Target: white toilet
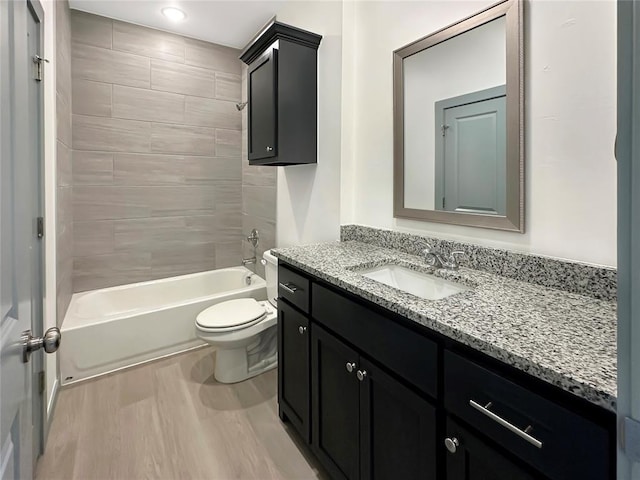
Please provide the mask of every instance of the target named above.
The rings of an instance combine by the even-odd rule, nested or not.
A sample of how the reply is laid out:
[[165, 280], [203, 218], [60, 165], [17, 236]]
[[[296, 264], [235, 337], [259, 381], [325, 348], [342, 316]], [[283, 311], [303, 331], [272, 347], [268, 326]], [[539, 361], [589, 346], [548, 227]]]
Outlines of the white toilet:
[[236, 383], [247, 379], [271, 369], [277, 365], [277, 311], [276, 307], [277, 289], [277, 258], [268, 251], [263, 254], [267, 289], [268, 301], [258, 301], [252, 298], [233, 299], [211, 306], [198, 314], [195, 325], [197, 337], [217, 348], [214, 377], [221, 383]]

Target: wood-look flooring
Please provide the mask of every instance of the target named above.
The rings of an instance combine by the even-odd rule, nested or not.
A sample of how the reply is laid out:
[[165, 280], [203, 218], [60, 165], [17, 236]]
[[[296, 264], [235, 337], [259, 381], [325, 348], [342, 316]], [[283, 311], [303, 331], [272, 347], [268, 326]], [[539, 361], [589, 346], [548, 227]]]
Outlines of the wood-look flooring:
[[281, 422], [277, 413], [277, 373], [275, 369], [247, 381], [231, 385], [220, 384], [212, 377], [216, 353], [208, 347], [139, 366], [60, 390], [45, 454], [38, 461], [36, 479], [92, 480], [183, 479], [312, 479], [325, 477], [306, 448], [287, 425]]

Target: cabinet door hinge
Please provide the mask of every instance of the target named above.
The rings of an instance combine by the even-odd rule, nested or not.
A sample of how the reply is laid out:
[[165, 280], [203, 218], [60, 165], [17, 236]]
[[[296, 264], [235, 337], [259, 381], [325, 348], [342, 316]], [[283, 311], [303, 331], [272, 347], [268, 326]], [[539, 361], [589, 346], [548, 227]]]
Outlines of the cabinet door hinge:
[[44, 371], [40, 371], [38, 375], [39, 376], [39, 380], [38, 390], [39, 394], [43, 394], [45, 392], [46, 384], [45, 373]]
[[635, 462], [640, 462], [640, 422], [630, 417], [625, 417], [623, 421], [623, 430], [621, 440], [623, 444], [622, 447], [629, 459]]

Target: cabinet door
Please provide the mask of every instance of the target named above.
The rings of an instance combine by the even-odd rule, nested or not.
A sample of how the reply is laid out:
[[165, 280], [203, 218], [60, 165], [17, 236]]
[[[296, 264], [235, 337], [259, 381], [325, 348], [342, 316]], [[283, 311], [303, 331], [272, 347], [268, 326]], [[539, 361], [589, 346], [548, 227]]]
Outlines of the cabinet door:
[[272, 48], [256, 60], [251, 66], [248, 73], [248, 160], [256, 160], [268, 158], [277, 156], [277, 49]]
[[546, 478], [528, 468], [516, 464], [493, 447], [452, 420], [447, 418], [446, 437], [455, 443], [455, 452], [446, 451], [446, 480], [529, 480]]
[[361, 358], [357, 376], [361, 383], [360, 435], [361, 461], [361, 479], [383, 480], [408, 479], [436, 480], [436, 410], [429, 402], [366, 360]]
[[312, 409], [313, 413], [312, 448], [333, 479], [357, 479], [359, 475], [359, 396], [360, 386], [356, 376], [359, 361], [358, 354], [320, 327], [314, 324], [312, 331]]
[[309, 367], [309, 322], [307, 318], [290, 306], [283, 300], [278, 301], [279, 338], [278, 372], [279, 376], [279, 406], [281, 418], [283, 413], [306, 441], [310, 442], [310, 390]]

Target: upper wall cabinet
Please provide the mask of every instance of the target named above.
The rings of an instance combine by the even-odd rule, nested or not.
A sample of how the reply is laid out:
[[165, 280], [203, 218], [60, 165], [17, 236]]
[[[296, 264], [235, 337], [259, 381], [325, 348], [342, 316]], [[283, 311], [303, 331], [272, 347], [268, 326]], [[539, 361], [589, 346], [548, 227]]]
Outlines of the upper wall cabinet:
[[248, 94], [248, 157], [250, 165], [266, 165], [281, 166], [317, 163], [317, 52], [322, 36], [277, 22], [272, 22], [244, 51], [239, 58], [249, 66], [247, 82]]

